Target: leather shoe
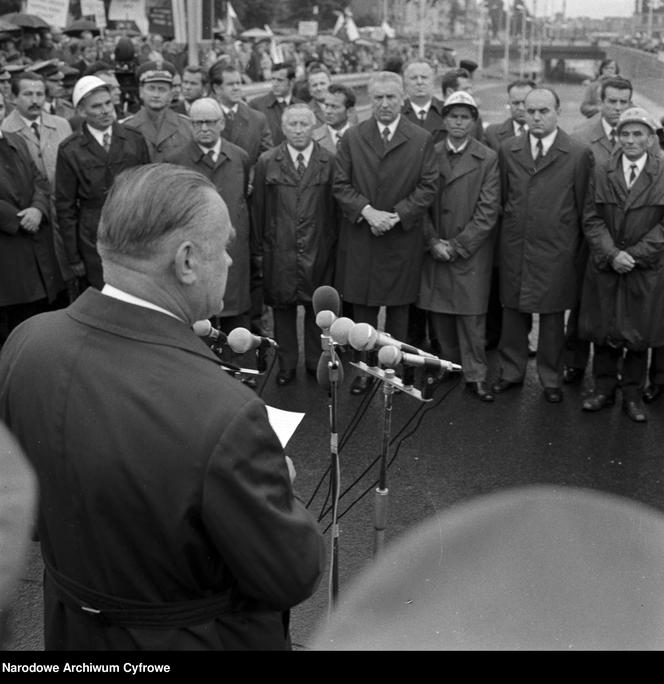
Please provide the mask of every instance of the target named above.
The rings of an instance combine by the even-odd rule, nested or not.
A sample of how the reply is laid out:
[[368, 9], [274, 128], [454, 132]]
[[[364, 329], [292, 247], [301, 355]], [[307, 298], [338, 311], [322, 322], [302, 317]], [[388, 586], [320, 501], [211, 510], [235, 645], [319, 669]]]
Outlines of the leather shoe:
[[491, 389], [494, 394], [499, 394], [504, 392], [514, 387], [522, 386], [522, 382], [515, 382], [507, 380], [503, 378], [500, 378], [492, 385]]
[[543, 392], [545, 400], [550, 403], [559, 403], [563, 401], [563, 391], [559, 388], [544, 388]]
[[585, 374], [585, 369], [570, 367], [566, 367], [564, 371], [563, 377], [566, 384], [577, 384], [581, 382]]
[[623, 400], [623, 410], [630, 419], [635, 422], [642, 423], [647, 422], [647, 416], [643, 407], [638, 400]]
[[643, 391], [642, 396], [643, 400], [647, 403], [651, 403], [660, 395], [662, 386], [652, 383]]
[[276, 379], [277, 385], [282, 386], [289, 385], [295, 378], [296, 372], [293, 368], [293, 370], [281, 370], [277, 375]]
[[482, 381], [477, 382], [466, 382], [466, 388], [480, 400], [484, 402], [494, 402], [494, 397], [486, 385], [486, 383]]
[[585, 411], [596, 412], [606, 407], [614, 405], [615, 399], [613, 394], [609, 395], [600, 393], [595, 393], [583, 399], [582, 408]]
[[370, 385], [371, 381], [370, 377], [366, 375], [357, 375], [351, 384], [350, 392], [355, 395], [359, 395], [365, 393], [368, 389]]

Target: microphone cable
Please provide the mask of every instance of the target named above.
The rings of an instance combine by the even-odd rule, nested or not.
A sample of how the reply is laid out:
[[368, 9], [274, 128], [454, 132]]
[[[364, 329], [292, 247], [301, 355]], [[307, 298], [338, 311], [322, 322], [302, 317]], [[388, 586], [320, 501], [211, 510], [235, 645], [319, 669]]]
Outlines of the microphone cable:
[[[440, 396], [438, 400], [432, 403], [428, 406], [424, 405], [418, 408], [413, 414], [404, 424], [396, 435], [388, 441], [391, 447], [408, 426], [417, 418], [416, 424], [405, 436], [401, 438], [388, 464], [388, 468], [393, 464], [404, 441], [414, 434], [421, 424], [426, 415], [440, 406], [458, 386], [462, 377], [461, 376]], [[378, 483], [377, 479], [368, 487], [337, 516], [337, 522], [368, 494], [374, 490]], [[379, 454], [367, 467], [359, 477], [350, 485], [345, 490], [340, 497], [341, 498], [357, 485], [371, 468], [379, 461], [381, 454]], [[319, 522], [331, 511], [328, 508], [320, 517]], [[323, 531], [324, 534], [329, 528], [329, 524]]]

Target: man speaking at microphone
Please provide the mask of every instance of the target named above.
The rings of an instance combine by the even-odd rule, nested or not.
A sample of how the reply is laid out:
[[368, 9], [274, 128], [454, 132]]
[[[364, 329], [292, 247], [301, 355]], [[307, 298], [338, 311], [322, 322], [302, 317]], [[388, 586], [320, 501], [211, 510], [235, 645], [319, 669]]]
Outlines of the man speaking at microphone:
[[102, 212], [97, 241], [106, 284], [102, 292], [89, 288], [66, 310], [29, 319], [12, 333], [0, 355], [0, 416], [15, 433], [36, 471], [40, 488], [39, 536], [45, 565], [44, 610], [46, 650], [277, 650], [290, 648], [288, 610], [314, 593], [323, 570], [324, 541], [315, 521], [293, 492], [290, 473], [295, 473], [268, 421], [265, 405], [256, 394], [220, 369], [218, 359], [192, 331], [192, 325], [221, 310], [230, 261], [226, 248], [233, 232], [226, 205], [210, 182], [199, 173], [171, 164], [151, 164], [126, 171], [115, 180]]

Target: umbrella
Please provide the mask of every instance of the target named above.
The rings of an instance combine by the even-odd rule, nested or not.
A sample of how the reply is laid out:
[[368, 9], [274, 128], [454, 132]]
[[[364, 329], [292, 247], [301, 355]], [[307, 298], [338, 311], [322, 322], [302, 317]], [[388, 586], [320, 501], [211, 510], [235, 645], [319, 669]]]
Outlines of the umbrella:
[[0, 32], [7, 33], [12, 32], [21, 31], [21, 27], [14, 24], [0, 17]]
[[368, 47], [374, 47], [380, 44], [376, 41], [371, 40], [363, 38], [359, 38], [354, 41], [353, 42], [354, 45]]
[[320, 35], [316, 37], [316, 42], [321, 45], [329, 47], [335, 47], [344, 44], [344, 41], [336, 36], [330, 35]]
[[100, 30], [94, 21], [83, 18], [74, 21], [62, 31], [63, 33], [70, 36], [79, 36], [83, 31], [88, 31], [96, 35], [100, 35]]
[[300, 44], [305, 42], [309, 42], [313, 39], [299, 34], [291, 34], [289, 35], [277, 35], [275, 40], [279, 43], [289, 42], [295, 44]]
[[240, 38], [256, 38], [271, 39], [274, 35], [263, 29], [257, 28], [253, 28], [245, 31], [240, 34]]
[[49, 29], [52, 27], [49, 24], [37, 15], [19, 12], [16, 12], [3, 15], [0, 18], [24, 29]]

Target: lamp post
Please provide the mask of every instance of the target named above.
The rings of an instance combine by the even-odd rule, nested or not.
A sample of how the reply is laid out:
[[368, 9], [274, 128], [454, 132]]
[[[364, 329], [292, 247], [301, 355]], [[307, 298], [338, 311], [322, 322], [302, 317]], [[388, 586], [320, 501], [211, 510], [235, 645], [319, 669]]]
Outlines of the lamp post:
[[510, 47], [511, 21], [511, 9], [508, 0], [506, 10], [505, 40], [504, 69], [504, 78], [506, 82], [509, 82]]

